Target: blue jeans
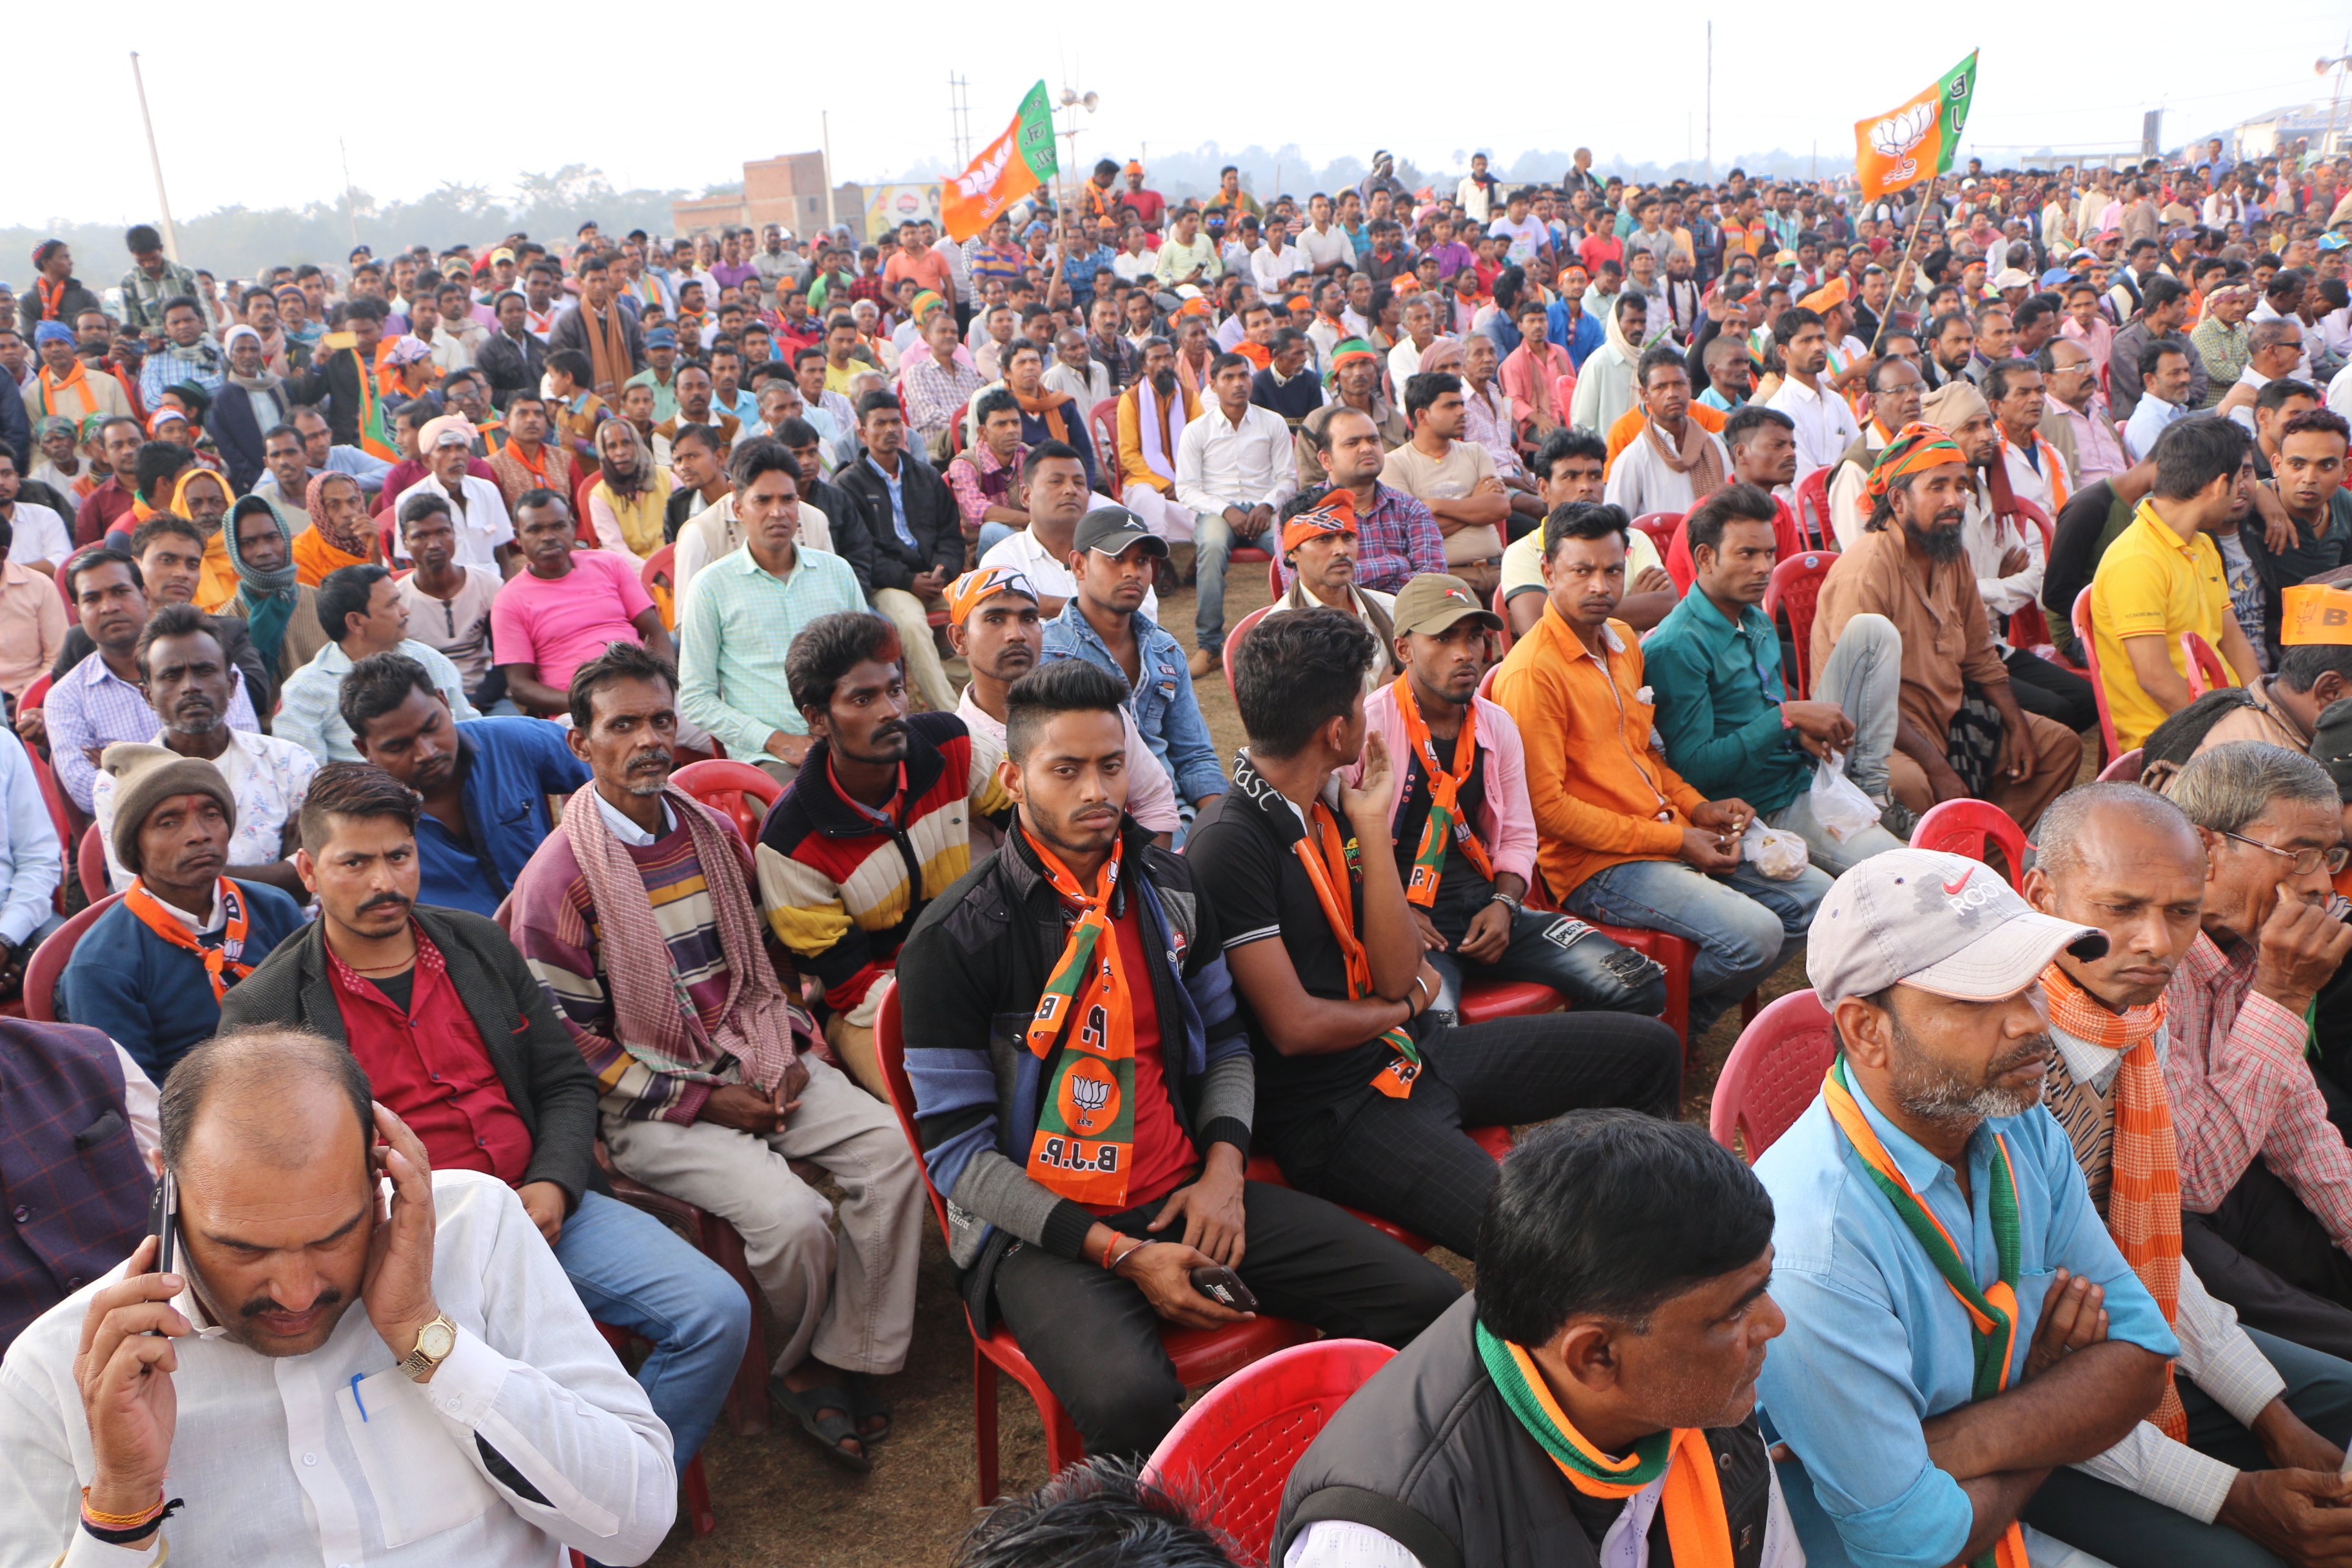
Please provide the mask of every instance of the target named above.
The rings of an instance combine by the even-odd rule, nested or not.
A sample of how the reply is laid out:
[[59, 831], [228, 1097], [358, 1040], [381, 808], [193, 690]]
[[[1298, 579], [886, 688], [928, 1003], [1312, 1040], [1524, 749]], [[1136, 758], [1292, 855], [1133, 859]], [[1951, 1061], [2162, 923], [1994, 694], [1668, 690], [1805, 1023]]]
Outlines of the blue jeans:
[[975, 561], [996, 543], [1018, 531], [1014, 527], [999, 521], [984, 521], [980, 528], [976, 547]]
[[566, 1221], [552, 1251], [593, 1319], [647, 1338], [655, 1347], [635, 1374], [655, 1412], [669, 1428], [679, 1470], [694, 1458], [722, 1406], [749, 1339], [751, 1302], [733, 1277], [647, 1213], [591, 1191]]
[[1833, 879], [1812, 865], [1785, 883], [1765, 879], [1745, 861], [1727, 876], [1711, 877], [1679, 860], [1636, 860], [1609, 868], [1589, 878], [1563, 900], [1569, 911], [1605, 923], [1661, 931], [1690, 940], [1697, 948], [1690, 986], [1690, 1029], [1696, 1035], [1779, 967], [1785, 953], [1801, 939]]
[[1220, 651], [1224, 639], [1223, 611], [1226, 567], [1236, 544], [1276, 551], [1279, 532], [1272, 524], [1257, 535], [1239, 536], [1222, 512], [1200, 514], [1194, 534], [1197, 585], [1196, 646], [1202, 650]]
[[[1492, 962], [1465, 961], [1451, 949], [1423, 954], [1440, 976], [1440, 987], [1427, 1012], [1445, 1022], [1454, 1022], [1465, 975], [1546, 984], [1559, 992], [1579, 1011], [1622, 1011], [1656, 1017], [1666, 999], [1664, 972], [1656, 963], [1566, 916], [1530, 909], [1515, 916], [1507, 950]], [[1469, 923], [1487, 903], [1492, 885], [1482, 877], [1465, 876], [1450, 863], [1429, 916], [1440, 935], [1457, 947]], [[1456, 893], [1457, 879], [1466, 890]]]

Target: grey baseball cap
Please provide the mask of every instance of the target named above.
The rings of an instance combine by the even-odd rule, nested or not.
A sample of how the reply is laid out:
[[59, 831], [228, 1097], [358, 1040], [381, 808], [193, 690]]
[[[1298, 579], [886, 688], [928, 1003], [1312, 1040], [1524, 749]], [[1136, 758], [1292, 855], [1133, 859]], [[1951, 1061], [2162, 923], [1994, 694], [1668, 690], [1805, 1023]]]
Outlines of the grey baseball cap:
[[2062, 951], [2087, 960], [2104, 955], [2108, 942], [2103, 931], [2036, 912], [1991, 867], [1959, 855], [1906, 848], [1873, 856], [1841, 875], [1818, 910], [1808, 933], [1807, 974], [1824, 1005], [1850, 996], [1870, 996], [1898, 982], [1940, 995], [1968, 1001], [1994, 1001], [2015, 994], [2033, 982]]

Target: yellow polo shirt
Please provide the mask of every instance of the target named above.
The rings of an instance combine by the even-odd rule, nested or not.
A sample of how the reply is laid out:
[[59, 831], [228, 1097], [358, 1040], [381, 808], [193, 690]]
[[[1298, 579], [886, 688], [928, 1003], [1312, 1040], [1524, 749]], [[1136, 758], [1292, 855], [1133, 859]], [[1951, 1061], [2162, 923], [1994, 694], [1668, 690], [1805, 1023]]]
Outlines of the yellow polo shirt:
[[2168, 714], [2141, 689], [2123, 644], [2126, 638], [2158, 635], [2173, 668], [2186, 679], [2189, 671], [2179, 641], [2181, 633], [2195, 632], [2219, 651], [2226, 618], [2232, 614], [2221, 556], [2214, 542], [2202, 532], [2185, 543], [2144, 499], [2132, 521], [2103, 556], [2092, 584], [2092, 621], [2103, 686], [2120, 748], [2136, 748]]

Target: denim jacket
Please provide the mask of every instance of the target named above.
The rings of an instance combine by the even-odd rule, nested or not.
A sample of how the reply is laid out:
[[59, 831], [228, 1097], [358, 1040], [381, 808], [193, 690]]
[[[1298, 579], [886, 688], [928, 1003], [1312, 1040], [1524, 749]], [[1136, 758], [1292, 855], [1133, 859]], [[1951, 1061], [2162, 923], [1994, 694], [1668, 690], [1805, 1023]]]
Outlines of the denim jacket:
[[[1227, 782], [1193, 691], [1187, 656], [1175, 637], [1139, 612], [1133, 619], [1140, 651], [1139, 674], [1128, 702], [1141, 734], [1171, 777], [1180, 798], [1190, 804], [1226, 791]], [[1125, 670], [1082, 614], [1075, 596], [1044, 626], [1044, 658], [1082, 658], [1126, 682]]]

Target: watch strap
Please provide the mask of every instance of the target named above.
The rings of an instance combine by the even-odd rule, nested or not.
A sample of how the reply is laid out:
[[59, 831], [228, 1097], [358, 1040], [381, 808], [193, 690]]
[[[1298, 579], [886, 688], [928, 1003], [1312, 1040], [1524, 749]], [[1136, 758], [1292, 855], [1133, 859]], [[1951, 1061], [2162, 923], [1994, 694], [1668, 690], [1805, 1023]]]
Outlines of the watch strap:
[[[434, 1369], [454, 1351], [457, 1325], [443, 1312], [432, 1320], [419, 1331], [417, 1342], [409, 1354], [397, 1363], [398, 1370], [413, 1381], [424, 1373]], [[449, 1348], [437, 1355], [428, 1352], [425, 1347], [425, 1338], [435, 1325], [445, 1327], [450, 1337]]]

